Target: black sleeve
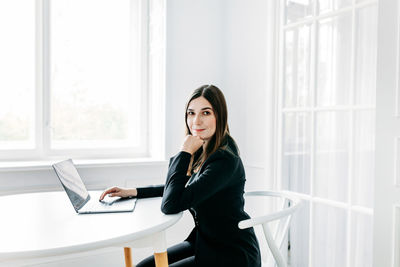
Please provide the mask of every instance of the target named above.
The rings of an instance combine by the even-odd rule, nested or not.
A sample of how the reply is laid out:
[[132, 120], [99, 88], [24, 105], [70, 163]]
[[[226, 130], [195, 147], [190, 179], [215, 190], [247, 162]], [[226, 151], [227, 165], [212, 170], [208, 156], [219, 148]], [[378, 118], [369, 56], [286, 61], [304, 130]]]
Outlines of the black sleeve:
[[186, 174], [191, 158], [191, 154], [183, 151], [181, 151], [172, 161], [168, 170], [167, 178], [165, 186], [161, 209], [163, 213], [168, 214], [178, 213], [191, 207], [195, 206], [213, 195], [229, 184], [237, 167], [237, 160], [232, 156], [227, 156], [224, 152], [218, 151], [211, 155], [203, 167], [204, 169], [199, 175], [196, 180], [192, 181], [189, 186], [185, 186], [189, 178]]
[[163, 197], [164, 185], [155, 185], [153, 186], [143, 187], [137, 188], [137, 198], [143, 198], [158, 197]]
[[[164, 185], [152, 185], [154, 186], [149, 186], [136, 188], [137, 190], [137, 194], [136, 198], [145, 198], [158, 197], [162, 197], [163, 195], [164, 189]], [[172, 160], [173, 162], [174, 157], [171, 157], [169, 163], [169, 168], [171, 165]]]

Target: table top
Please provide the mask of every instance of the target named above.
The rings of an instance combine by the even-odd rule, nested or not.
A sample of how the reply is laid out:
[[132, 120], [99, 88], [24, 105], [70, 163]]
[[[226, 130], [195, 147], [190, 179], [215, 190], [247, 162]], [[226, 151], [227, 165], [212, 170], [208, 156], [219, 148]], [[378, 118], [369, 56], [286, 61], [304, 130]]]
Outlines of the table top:
[[[138, 199], [134, 212], [94, 214], [77, 214], [73, 208], [65, 192], [60, 192], [47, 192], [13, 195], [0, 197], [0, 210], [1, 214], [0, 225], [0, 260], [32, 257], [51, 256], [113, 246], [130, 242], [167, 229], [181, 218], [182, 214], [166, 215], [160, 211], [161, 198]], [[92, 198], [97, 198], [101, 191], [90, 192]]]

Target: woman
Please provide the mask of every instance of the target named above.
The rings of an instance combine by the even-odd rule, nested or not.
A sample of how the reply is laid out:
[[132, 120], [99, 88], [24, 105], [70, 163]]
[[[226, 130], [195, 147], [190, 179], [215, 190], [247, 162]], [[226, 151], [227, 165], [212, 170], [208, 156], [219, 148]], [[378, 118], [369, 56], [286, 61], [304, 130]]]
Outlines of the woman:
[[[194, 91], [186, 106], [186, 136], [180, 152], [170, 159], [167, 177], [165, 185], [133, 189], [127, 189], [114, 187], [104, 191], [100, 198], [102, 200], [105, 195], [125, 197], [133, 196], [139, 198], [163, 196], [161, 210], [166, 214], [177, 213], [188, 209], [194, 218], [195, 227], [185, 241], [168, 249], [168, 259], [171, 266], [197, 266], [206, 267], [221, 266], [256, 267], [261, 266], [261, 260], [258, 242], [252, 228], [242, 230], [238, 228], [238, 222], [250, 217], [243, 211], [244, 199], [245, 171], [235, 142], [229, 134], [229, 128], [227, 122], [227, 109], [225, 99], [222, 93], [215, 85], [205, 85]], [[154, 266], [154, 259], [152, 255], [139, 263], [137, 267]]]

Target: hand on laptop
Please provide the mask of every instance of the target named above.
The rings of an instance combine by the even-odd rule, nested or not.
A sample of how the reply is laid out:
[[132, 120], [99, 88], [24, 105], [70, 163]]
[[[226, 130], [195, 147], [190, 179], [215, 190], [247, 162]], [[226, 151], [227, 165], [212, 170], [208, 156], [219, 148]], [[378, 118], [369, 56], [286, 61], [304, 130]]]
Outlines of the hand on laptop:
[[113, 187], [106, 189], [101, 195], [98, 201], [102, 201], [107, 194], [110, 197], [120, 197], [124, 198], [129, 197], [133, 197], [137, 196], [137, 192], [136, 188], [126, 188], [117, 187]]

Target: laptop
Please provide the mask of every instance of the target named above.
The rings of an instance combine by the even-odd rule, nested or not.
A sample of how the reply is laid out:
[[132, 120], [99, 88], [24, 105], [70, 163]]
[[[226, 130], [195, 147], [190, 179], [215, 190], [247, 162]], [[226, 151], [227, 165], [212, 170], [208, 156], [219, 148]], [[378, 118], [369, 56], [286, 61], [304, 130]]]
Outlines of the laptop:
[[70, 200], [75, 210], [79, 214], [105, 213], [124, 212], [130, 212], [134, 210], [137, 198], [121, 198], [117, 197], [111, 201], [104, 201], [100, 202], [98, 198], [92, 198], [86, 188], [72, 160], [70, 159], [52, 165], [58, 177]]

